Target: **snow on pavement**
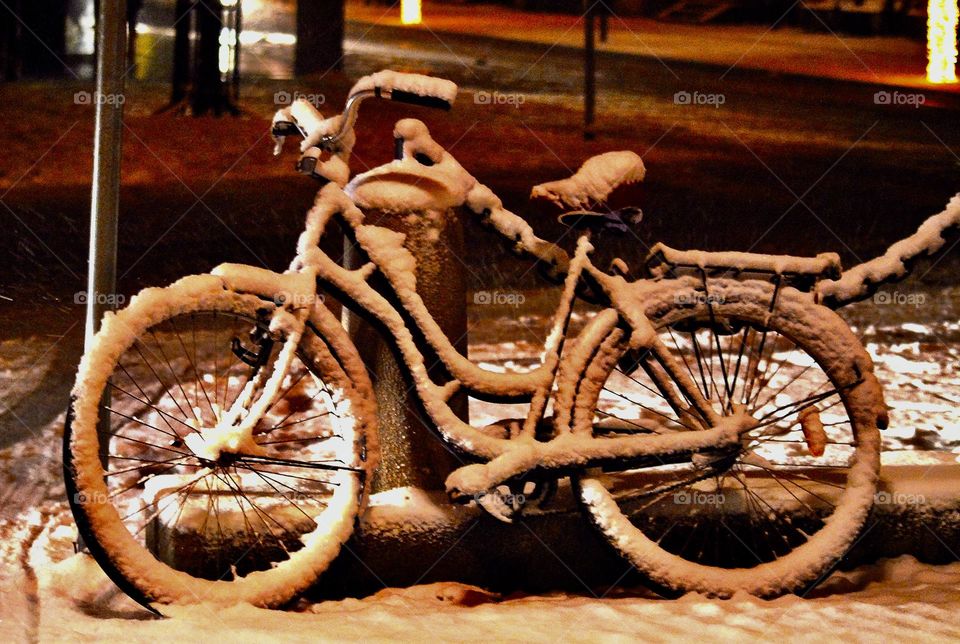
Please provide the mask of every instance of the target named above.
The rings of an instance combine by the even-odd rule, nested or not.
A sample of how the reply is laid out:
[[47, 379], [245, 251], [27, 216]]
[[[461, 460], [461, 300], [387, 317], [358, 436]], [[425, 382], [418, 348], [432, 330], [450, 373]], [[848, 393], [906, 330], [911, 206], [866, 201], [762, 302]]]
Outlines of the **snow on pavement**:
[[617, 589], [604, 596], [559, 594], [499, 597], [484, 590], [458, 583], [438, 583], [402, 589], [385, 589], [367, 598], [297, 605], [293, 611], [271, 611], [240, 605], [226, 607], [206, 604], [165, 608], [169, 619], [155, 619], [116, 590], [90, 557], [70, 554], [71, 528], [56, 519], [46, 525], [30, 551], [29, 562], [35, 574], [37, 612], [35, 620], [23, 619], [19, 625], [40, 641], [120, 640], [134, 642], [195, 638], [200, 632], [231, 642], [324, 640], [329, 641], [419, 641], [425, 638], [441, 641], [520, 641], [524, 642], [662, 640], [684, 639], [708, 633], [712, 641], [774, 640], [789, 641], [875, 641], [882, 640], [941, 641], [960, 637], [960, 563], [932, 567], [905, 556], [849, 572], [835, 574], [806, 600], [792, 595], [769, 602], [741, 594], [729, 600], [716, 600], [692, 593], [676, 600], [662, 600], [642, 590]]

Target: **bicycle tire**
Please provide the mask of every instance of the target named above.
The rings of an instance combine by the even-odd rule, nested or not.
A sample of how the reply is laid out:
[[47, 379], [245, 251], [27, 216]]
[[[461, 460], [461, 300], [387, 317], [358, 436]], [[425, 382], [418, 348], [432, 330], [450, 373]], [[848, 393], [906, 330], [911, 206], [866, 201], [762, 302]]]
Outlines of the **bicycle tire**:
[[[575, 482], [582, 507], [611, 545], [655, 584], [666, 589], [729, 596], [741, 590], [763, 597], [806, 590], [822, 580], [857, 538], [873, 504], [879, 469], [879, 421], [886, 413], [869, 357], [842, 318], [793, 288], [777, 289], [769, 283], [717, 279], [704, 283], [691, 279], [662, 283], [642, 293], [647, 315], [662, 336], [674, 336], [674, 348], [693, 379], [719, 412], [732, 411], [734, 397], [753, 403], [752, 414], [769, 414], [771, 404], [786, 409], [762, 420], [767, 423], [749, 433], [724, 476], [696, 480], [697, 463], [660, 465], [638, 471], [614, 467], [588, 472]], [[653, 427], [666, 432], [669, 423], [655, 414], [670, 415], [667, 403], [655, 409], [649, 401], [634, 422], [642, 429], [600, 417], [605, 393], [628, 352], [625, 329], [615, 325], [588, 350], [583, 350], [570, 429], [599, 435], [612, 431], [642, 433]], [[761, 397], [747, 391], [747, 376], [724, 387], [718, 374], [709, 380], [704, 373], [705, 349], [690, 351], [693, 341], [682, 343], [675, 338], [681, 328], [696, 334], [727, 335], [730, 350], [767, 330], [768, 350], [757, 342], [745, 353], [762, 354], [750, 363], [776, 386], [786, 383], [770, 404], [760, 405]], [[793, 394], [788, 380], [818, 383], [809, 372], [815, 364], [825, 377], [817, 394], [787, 402]], [[808, 438], [798, 417], [812, 409], [832, 420], [819, 438]], [[815, 486], [813, 479], [825, 479], [839, 490], [838, 497]], [[674, 413], [672, 431], [684, 431], [691, 422]], [[717, 339], [717, 362], [724, 365], [722, 343]], [[791, 345], [807, 356], [783, 355]], [[626, 408], [627, 404], [617, 398], [609, 409]], [[776, 373], [769, 371], [776, 355], [781, 355]]]
[[[307, 331], [279, 399], [257, 429], [256, 440], [268, 458], [285, 462], [246, 462], [245, 457], [220, 463], [202, 462], [186, 447], [182, 437], [204, 422], [212, 422], [243, 388], [239, 382], [251, 369], [232, 342], [276, 308], [272, 296], [231, 293], [215, 276], [193, 276], [168, 287], [144, 290], [123, 310], [108, 317], [81, 364], [64, 435], [64, 469], [68, 498], [85, 545], [108, 575], [131, 597], [155, 611], [155, 603], [244, 602], [266, 607], [282, 605], [311, 584], [326, 569], [352, 534], [376, 458], [375, 421], [365, 374], [357, 357], [337, 355], [352, 347], [345, 335], [329, 340]], [[111, 425], [103, 450], [97, 427], [101, 412]], [[134, 520], [136, 503], [154, 509]], [[137, 360], [152, 351], [153, 361], [137, 366]], [[188, 483], [172, 492], [162, 487], [181, 483], [186, 476]], [[214, 504], [218, 533], [214, 538], [211, 517]], [[229, 351], [235, 360], [228, 365], [219, 359]], [[182, 327], [192, 320], [191, 338]], [[320, 323], [328, 333], [340, 328]], [[206, 502], [206, 519], [199, 523]]]

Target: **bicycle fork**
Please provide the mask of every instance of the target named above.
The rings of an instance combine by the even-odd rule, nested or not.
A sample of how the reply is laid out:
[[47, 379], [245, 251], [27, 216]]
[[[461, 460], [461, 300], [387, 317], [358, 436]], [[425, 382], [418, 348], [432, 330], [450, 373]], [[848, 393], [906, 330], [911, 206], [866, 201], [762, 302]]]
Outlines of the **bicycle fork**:
[[[236, 342], [232, 345], [239, 358], [256, 370], [229, 409], [224, 412], [214, 427], [196, 428], [203, 431], [189, 433], [185, 440], [192, 452], [202, 459], [217, 461], [223, 453], [242, 454], [253, 456], [263, 455], [263, 450], [254, 439], [255, 428], [279, 397], [302, 338], [311, 306], [295, 306], [301, 302], [313, 302], [316, 291], [315, 270], [306, 270], [297, 275], [272, 275], [282, 280], [276, 291], [275, 301], [278, 305], [266, 320], [258, 320], [257, 328], [258, 352], [245, 349]], [[228, 285], [241, 292], [257, 290], [244, 288], [246, 273], [234, 273], [230, 265], [223, 265], [213, 272], [224, 277]], [[286, 336], [271, 368], [266, 368], [275, 342], [271, 337], [278, 334]]]

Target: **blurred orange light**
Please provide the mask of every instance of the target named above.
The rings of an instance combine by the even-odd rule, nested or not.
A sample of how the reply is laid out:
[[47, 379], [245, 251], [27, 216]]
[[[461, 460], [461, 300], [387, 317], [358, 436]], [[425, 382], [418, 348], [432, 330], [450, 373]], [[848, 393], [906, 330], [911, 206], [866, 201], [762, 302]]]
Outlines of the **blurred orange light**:
[[958, 51], [957, 46], [958, 4], [957, 0], [928, 0], [927, 41], [928, 53], [927, 80], [932, 83], [952, 83], [957, 82], [956, 69]]
[[422, 21], [421, 4], [421, 0], [401, 0], [401, 22], [406, 25], [411, 24], [420, 24]]

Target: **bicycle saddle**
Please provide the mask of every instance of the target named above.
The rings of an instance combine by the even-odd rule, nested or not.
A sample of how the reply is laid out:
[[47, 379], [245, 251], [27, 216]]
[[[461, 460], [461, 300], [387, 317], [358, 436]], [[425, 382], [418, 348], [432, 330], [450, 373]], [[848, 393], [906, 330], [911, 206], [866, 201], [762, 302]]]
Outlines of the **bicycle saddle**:
[[626, 207], [621, 209], [604, 213], [586, 210], [576, 210], [567, 212], [558, 216], [558, 222], [566, 226], [579, 230], [589, 230], [595, 233], [610, 231], [621, 233], [629, 232], [627, 221], [637, 224], [642, 217], [642, 211], [636, 207]]

